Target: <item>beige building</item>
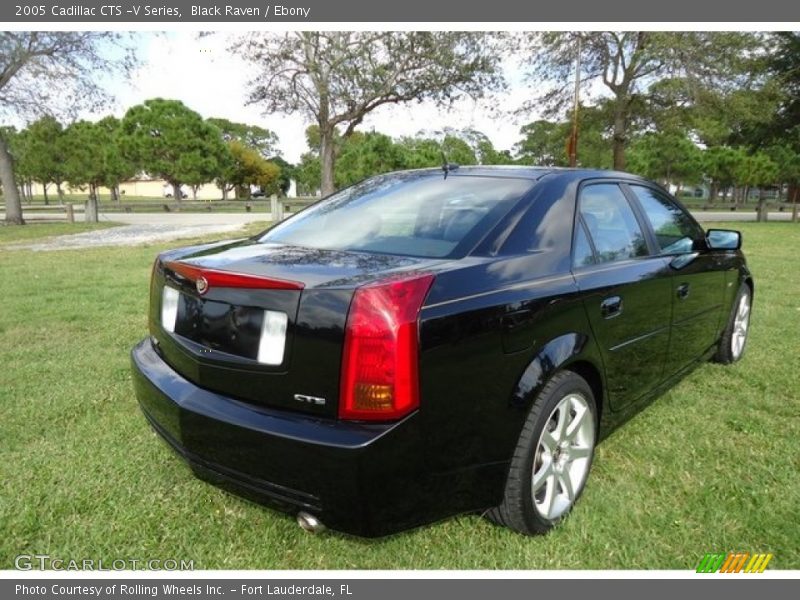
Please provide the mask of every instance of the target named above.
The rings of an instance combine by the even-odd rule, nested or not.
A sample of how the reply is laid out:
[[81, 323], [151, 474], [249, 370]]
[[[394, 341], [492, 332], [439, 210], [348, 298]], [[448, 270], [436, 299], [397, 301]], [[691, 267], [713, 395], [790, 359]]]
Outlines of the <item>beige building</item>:
[[[162, 179], [153, 179], [145, 177], [140, 177], [123, 182], [119, 186], [123, 201], [126, 196], [156, 198], [164, 198], [173, 196], [173, 187]], [[214, 200], [221, 199], [223, 193], [213, 182], [202, 185], [198, 190], [197, 195], [198, 200]], [[87, 189], [72, 188], [66, 184], [61, 187], [66, 194], [74, 195], [87, 194]], [[36, 196], [44, 195], [43, 187], [40, 183], [34, 182], [32, 188], [32, 193]], [[192, 198], [191, 186], [185, 185], [181, 188], [187, 198]], [[55, 186], [50, 184], [47, 191], [50, 197], [55, 198], [57, 194]], [[101, 196], [110, 196], [110, 190], [101, 186], [98, 191]]]

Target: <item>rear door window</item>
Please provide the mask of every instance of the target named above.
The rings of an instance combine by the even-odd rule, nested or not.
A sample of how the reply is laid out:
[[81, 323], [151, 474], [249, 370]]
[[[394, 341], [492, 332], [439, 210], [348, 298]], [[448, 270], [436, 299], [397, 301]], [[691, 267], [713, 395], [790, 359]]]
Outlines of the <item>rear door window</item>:
[[644, 234], [627, 199], [618, 185], [610, 184], [591, 184], [581, 189], [579, 200], [579, 210], [596, 250], [596, 259], [598, 263], [603, 263], [647, 256], [649, 252]]

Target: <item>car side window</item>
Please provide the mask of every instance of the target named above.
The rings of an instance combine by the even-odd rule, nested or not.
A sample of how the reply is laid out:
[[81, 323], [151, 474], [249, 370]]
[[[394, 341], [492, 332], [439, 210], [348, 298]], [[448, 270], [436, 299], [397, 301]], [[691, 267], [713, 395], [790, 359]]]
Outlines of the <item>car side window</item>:
[[595, 248], [597, 262], [602, 263], [649, 255], [649, 251], [643, 232], [627, 199], [617, 184], [594, 184], [584, 187], [581, 191], [579, 199], [579, 210]]
[[575, 242], [573, 256], [573, 267], [577, 268], [591, 265], [595, 263], [594, 253], [587, 236], [586, 231], [580, 219], [576, 224]]
[[640, 203], [644, 212], [652, 227], [662, 254], [678, 254], [692, 252], [697, 241], [703, 239], [703, 232], [684, 210], [664, 194], [647, 187], [636, 185], [629, 185], [630, 189], [634, 192]]

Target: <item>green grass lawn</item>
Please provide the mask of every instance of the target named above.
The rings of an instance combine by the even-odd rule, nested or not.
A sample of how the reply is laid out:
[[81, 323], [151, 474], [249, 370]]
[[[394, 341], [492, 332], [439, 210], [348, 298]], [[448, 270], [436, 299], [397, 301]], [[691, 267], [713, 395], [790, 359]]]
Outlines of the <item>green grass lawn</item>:
[[800, 568], [800, 364], [800, 281], [796, 265], [800, 226], [788, 223], [740, 224], [756, 284], [751, 340], [744, 361], [731, 368], [706, 363], [600, 445], [585, 495], [565, 524], [545, 537], [525, 538], [495, 526], [477, 516], [464, 516], [373, 542], [329, 533], [316, 536], [302, 532], [291, 517], [246, 502], [197, 480], [150, 429], [140, 413], [132, 390], [128, 352], [146, 333], [147, 296], [152, 259], [165, 245], [53, 252], [0, 251], [0, 279], [3, 283], [3, 303], [0, 312], [0, 481], [0, 568], [12, 568], [15, 555], [43, 553], [64, 558], [182, 558], [208, 569], [420, 568], [425, 569], [612, 569], [649, 568], [694, 569], [704, 553], [736, 550], [774, 553], [770, 568]]

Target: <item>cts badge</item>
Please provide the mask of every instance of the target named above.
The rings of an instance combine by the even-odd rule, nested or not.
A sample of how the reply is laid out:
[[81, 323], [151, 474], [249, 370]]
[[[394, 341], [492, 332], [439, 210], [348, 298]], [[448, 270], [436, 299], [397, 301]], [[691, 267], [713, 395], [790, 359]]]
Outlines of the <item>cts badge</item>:
[[321, 397], [317, 397], [301, 394], [295, 394], [294, 399], [299, 402], [320, 406], [324, 406], [326, 403], [326, 399]]
[[208, 281], [202, 276], [197, 279], [195, 283], [197, 292], [200, 294], [204, 294], [209, 288]]

